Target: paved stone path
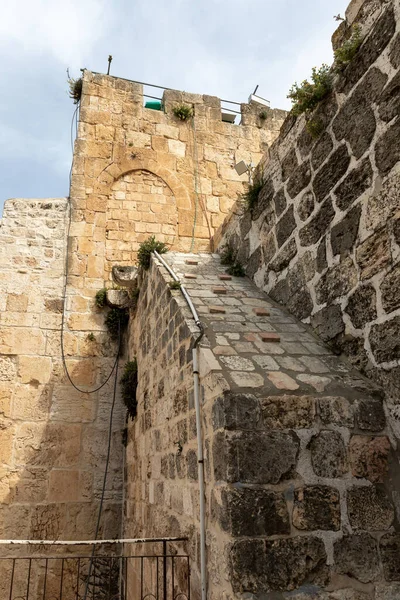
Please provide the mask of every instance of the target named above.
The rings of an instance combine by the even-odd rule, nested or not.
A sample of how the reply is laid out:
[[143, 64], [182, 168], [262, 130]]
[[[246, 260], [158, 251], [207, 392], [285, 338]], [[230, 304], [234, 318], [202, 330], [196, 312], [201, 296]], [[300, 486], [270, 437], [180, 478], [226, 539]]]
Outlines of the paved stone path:
[[227, 275], [227, 267], [221, 264], [218, 254], [198, 254], [168, 253], [165, 258], [187, 289], [202, 321], [206, 327], [205, 344], [209, 345], [220, 368], [231, 385], [274, 394], [279, 392], [318, 393], [347, 396], [351, 392], [365, 394], [380, 395], [380, 389], [357, 372], [352, 366], [335, 355], [320, 342], [307, 326], [300, 323], [283, 308], [277, 304], [245, 277], [231, 277]]

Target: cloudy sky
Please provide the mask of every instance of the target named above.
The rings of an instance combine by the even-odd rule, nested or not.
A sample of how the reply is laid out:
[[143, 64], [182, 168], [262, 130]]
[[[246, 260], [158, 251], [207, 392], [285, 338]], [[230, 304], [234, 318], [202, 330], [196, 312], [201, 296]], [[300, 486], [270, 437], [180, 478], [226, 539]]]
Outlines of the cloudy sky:
[[3, 3], [0, 24], [0, 209], [5, 199], [12, 197], [55, 197], [68, 195], [68, 174], [71, 160], [70, 127], [74, 105], [68, 97], [66, 68], [75, 77], [79, 76], [81, 66], [100, 72], [106, 72], [108, 55], [113, 54], [112, 74], [130, 79], [149, 82], [191, 92], [206, 93], [239, 102], [245, 101], [258, 83], [258, 94], [269, 99], [272, 107], [291, 108], [286, 96], [292, 83], [307, 78], [313, 66], [332, 61], [330, 37], [337, 25], [333, 14], [343, 14], [349, 0], [154, 0], [10, 0]]

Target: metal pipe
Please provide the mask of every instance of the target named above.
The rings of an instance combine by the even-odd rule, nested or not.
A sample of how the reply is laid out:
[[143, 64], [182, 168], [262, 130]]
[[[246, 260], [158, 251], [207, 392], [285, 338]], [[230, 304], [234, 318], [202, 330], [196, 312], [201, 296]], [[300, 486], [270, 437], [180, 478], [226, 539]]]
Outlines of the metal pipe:
[[200, 554], [201, 576], [201, 596], [202, 600], [206, 600], [207, 596], [206, 552], [205, 510], [204, 467], [204, 460], [202, 438], [202, 433], [200, 407], [200, 396], [198, 350], [198, 344], [193, 349], [193, 366], [194, 388], [194, 399], [196, 418], [197, 448], [198, 446], [198, 470], [200, 510]]
[[[198, 353], [199, 344], [205, 332], [204, 327], [199, 318], [196, 310], [186, 289], [181, 284], [180, 289], [190, 309], [196, 324], [200, 330], [199, 336], [195, 340], [192, 353], [193, 357], [193, 372], [194, 400], [196, 419], [196, 427], [198, 458], [199, 503], [200, 513], [200, 555], [201, 599], [206, 600], [207, 596], [207, 580], [206, 557], [206, 538], [205, 515], [205, 495], [204, 472], [204, 459], [202, 437], [200, 402], [199, 360]], [[154, 255], [164, 266], [175, 281], [179, 281], [178, 277], [174, 271], [158, 253], [154, 250]]]

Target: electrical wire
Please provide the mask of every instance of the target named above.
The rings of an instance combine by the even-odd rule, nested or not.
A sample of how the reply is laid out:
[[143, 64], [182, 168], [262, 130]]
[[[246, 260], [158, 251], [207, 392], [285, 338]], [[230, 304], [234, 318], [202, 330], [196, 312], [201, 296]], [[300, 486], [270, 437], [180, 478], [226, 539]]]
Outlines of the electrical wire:
[[[94, 539], [97, 540], [99, 534], [104, 502], [107, 478], [109, 466], [111, 451], [113, 419], [116, 397], [118, 378], [118, 364], [121, 348], [121, 325], [119, 322], [118, 341], [118, 348], [115, 360], [110, 373], [102, 384], [92, 390], [85, 390], [78, 387], [73, 381], [67, 367], [64, 345], [65, 309], [66, 305], [67, 289], [69, 266], [69, 246], [71, 222], [72, 218], [71, 203], [71, 197], [69, 197], [68, 210], [67, 243], [65, 261], [65, 270], [63, 290], [63, 307], [61, 325], [61, 353], [64, 369], [70, 383], [77, 391], [88, 394], [92, 394], [103, 388], [108, 382], [115, 371], [113, 391], [113, 397], [110, 414], [109, 422], [107, 452], [100, 502], [97, 519]], [[74, 147], [73, 132], [75, 119], [75, 134], [77, 138], [78, 126], [78, 111], [81, 103], [78, 103], [71, 120], [71, 144], [72, 156], [74, 153]], [[83, 600], [87, 599], [88, 590], [94, 561], [95, 551], [95, 545], [93, 545]], [[73, 163], [72, 159], [69, 177], [69, 190], [71, 188]]]
[[[67, 243], [65, 259], [63, 292], [62, 301], [62, 313], [60, 338], [61, 346], [61, 356], [65, 372], [70, 383], [74, 389], [81, 393], [92, 394], [103, 388], [108, 382], [117, 366], [120, 348], [118, 348], [117, 356], [110, 372], [103, 383], [92, 390], [86, 390], [81, 388], [74, 383], [67, 367], [64, 345], [65, 314], [66, 310], [67, 287], [69, 266], [69, 246], [71, 222], [72, 218], [71, 203], [71, 197], [68, 198], [68, 214], [67, 237]], [[71, 141], [72, 159], [69, 177], [69, 189], [71, 189], [73, 163], [74, 147], [73, 131], [74, 129], [74, 119], [75, 121], [75, 131], [77, 137], [78, 125], [78, 111], [80, 107], [80, 102], [79, 102], [72, 116], [70, 132]]]
[[[119, 324], [119, 332], [118, 337], [119, 337], [117, 357], [116, 362], [112, 404], [110, 414], [108, 434], [108, 441], [106, 461], [100, 502], [97, 520], [94, 540], [97, 541], [99, 533], [105, 494], [108, 471], [110, 459], [112, 438], [112, 431], [114, 410], [115, 406], [118, 377], [118, 362], [121, 345], [121, 337], [120, 322]], [[87, 597], [93, 565], [96, 546], [93, 544], [88, 573], [86, 581], [85, 590], [83, 600], [87, 600]]]

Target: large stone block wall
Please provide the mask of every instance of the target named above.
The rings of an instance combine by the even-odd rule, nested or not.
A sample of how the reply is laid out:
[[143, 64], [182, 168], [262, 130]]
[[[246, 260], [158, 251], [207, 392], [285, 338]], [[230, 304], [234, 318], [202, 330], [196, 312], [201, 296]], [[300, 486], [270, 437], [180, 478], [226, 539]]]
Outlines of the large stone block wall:
[[[105, 441], [112, 383], [97, 394], [89, 396], [73, 390], [66, 378], [61, 358], [60, 339], [68, 213], [67, 199], [62, 198], [41, 200], [15, 199], [6, 201], [0, 231], [1, 288], [0, 301], [0, 406], [1, 425], [0, 448], [0, 537], [4, 539], [79, 538], [93, 535], [105, 461]], [[110, 343], [98, 336], [95, 342], [88, 342], [86, 333], [78, 340], [66, 331], [65, 346], [68, 367], [76, 384], [90, 390], [100, 381], [112, 362], [106, 358], [100, 358], [101, 366], [93, 363]], [[113, 448], [109, 484], [106, 497], [106, 531], [111, 535], [118, 533], [122, 481], [120, 466], [122, 444], [118, 438]], [[116, 417], [117, 428], [121, 429], [121, 411], [118, 407]], [[80, 295], [79, 300], [82, 307], [85, 301]]]
[[[177, 250], [199, 250], [209, 248], [210, 239], [222, 222], [238, 195], [243, 193], [247, 175], [237, 176], [232, 164], [241, 160], [258, 163], [263, 153], [276, 137], [286, 115], [285, 111], [270, 109], [254, 103], [241, 105], [240, 125], [222, 122], [221, 101], [215, 97], [169, 90], [164, 91], [162, 112], [144, 107], [143, 86], [130, 81], [84, 71], [79, 119], [78, 138], [76, 142], [71, 192], [75, 205], [76, 234], [81, 238], [76, 260], [86, 262], [88, 253], [93, 255], [89, 270], [94, 278], [103, 267], [101, 256], [105, 256], [107, 273], [113, 261], [129, 265], [135, 260], [139, 244], [152, 234]], [[183, 103], [193, 109], [194, 117], [185, 122], [173, 115], [173, 108]], [[93, 232], [84, 229], [82, 221], [95, 226]], [[101, 244], [102, 254], [96, 250]]]
[[[200, 373], [205, 475], [208, 598], [214, 600], [250, 597], [256, 599], [393, 600], [400, 594], [399, 545], [399, 466], [395, 438], [383, 411], [382, 390], [324, 347], [311, 331], [255, 287], [248, 279], [228, 278], [217, 256], [169, 253], [164, 256], [186, 286], [207, 332], [201, 346]], [[129, 353], [139, 361], [138, 414], [134, 422], [130, 421], [127, 446], [125, 536], [188, 536], [193, 578], [192, 598], [199, 598], [197, 445], [193, 401], [191, 349], [197, 330], [179, 290], [169, 290], [170, 274], [154, 260], [142, 284], [135, 320], [131, 322]]]
[[400, 334], [400, 235], [400, 155], [399, 150], [400, 100], [400, 7], [398, 2], [353, 2], [347, 11], [348, 23], [343, 23], [334, 37], [336, 47], [348, 35], [349, 23], [361, 23], [365, 39], [356, 56], [336, 81], [332, 92], [311, 117], [324, 126], [319, 139], [313, 139], [307, 131], [305, 117], [288, 117], [278, 138], [263, 159], [260, 171], [265, 182], [254, 210], [230, 217], [223, 226], [220, 247], [227, 244], [238, 250], [238, 257], [258, 286], [287, 307], [296, 316], [308, 324], [338, 352], [343, 352], [368, 375], [384, 384], [393, 404], [390, 409], [397, 417], [400, 388], [400, 355], [398, 342]]

